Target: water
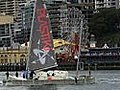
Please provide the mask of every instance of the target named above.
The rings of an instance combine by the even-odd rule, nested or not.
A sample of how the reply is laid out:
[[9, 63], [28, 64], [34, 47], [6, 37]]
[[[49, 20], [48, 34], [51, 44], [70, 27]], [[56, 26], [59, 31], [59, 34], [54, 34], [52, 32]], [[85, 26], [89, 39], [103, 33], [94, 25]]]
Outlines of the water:
[[[120, 90], [120, 71], [118, 70], [111, 70], [107, 71], [92, 71], [92, 74], [95, 78], [96, 76], [96, 84], [88, 85], [56, 85], [58, 86], [54, 85], [50, 85], [36, 86], [13, 86], [15, 87], [2, 86], [1, 85], [0, 90]], [[0, 72], [0, 80], [3, 80], [5, 77], [5, 72]], [[83, 72], [79, 72], [79, 73], [84, 75], [89, 73], [85, 71], [81, 71]], [[75, 72], [71, 71], [70, 74], [73, 75], [74, 75]], [[10, 73], [13, 74], [15, 73]]]

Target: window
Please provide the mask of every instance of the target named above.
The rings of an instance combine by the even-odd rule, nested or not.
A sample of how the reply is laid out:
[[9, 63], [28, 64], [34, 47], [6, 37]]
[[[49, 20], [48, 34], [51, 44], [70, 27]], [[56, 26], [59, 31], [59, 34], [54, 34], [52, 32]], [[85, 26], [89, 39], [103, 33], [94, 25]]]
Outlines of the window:
[[4, 56], [7, 57], [7, 55]]
[[20, 63], [23, 63], [23, 58], [21, 58], [20, 61]]
[[8, 61], [9, 60], [5, 59], [5, 63], [8, 63]]
[[15, 58], [14, 63], [17, 63], [17, 60]]
[[1, 63], [3, 63], [3, 59], [1, 59]]
[[9, 63], [11, 63], [11, 59], [9, 59]]

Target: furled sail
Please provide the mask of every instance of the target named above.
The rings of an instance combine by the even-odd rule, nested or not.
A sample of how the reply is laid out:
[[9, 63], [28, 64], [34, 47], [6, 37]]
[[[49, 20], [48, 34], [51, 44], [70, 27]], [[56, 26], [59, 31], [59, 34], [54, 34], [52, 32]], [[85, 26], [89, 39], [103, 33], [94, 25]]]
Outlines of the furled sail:
[[34, 15], [31, 31], [30, 47], [29, 54], [29, 56], [27, 65], [27, 69], [32, 70], [42, 70], [54, 67], [58, 66], [57, 65], [56, 61], [54, 57], [54, 53], [53, 42], [52, 33], [50, 25], [49, 16], [48, 16], [46, 7], [44, 3], [44, 1], [40, 0], [36, 0], [35, 3]]

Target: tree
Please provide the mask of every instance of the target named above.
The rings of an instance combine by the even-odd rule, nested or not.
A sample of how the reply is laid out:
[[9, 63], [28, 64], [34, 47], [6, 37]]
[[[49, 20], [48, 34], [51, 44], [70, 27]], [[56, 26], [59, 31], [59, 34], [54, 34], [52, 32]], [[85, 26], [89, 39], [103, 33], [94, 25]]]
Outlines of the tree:
[[102, 46], [106, 43], [110, 46], [114, 46], [114, 44], [116, 44], [120, 45], [120, 9], [108, 8], [110, 9], [106, 9], [100, 10], [100, 12], [93, 15], [92, 19], [90, 20], [89, 27], [89, 32], [90, 34], [94, 34], [96, 36], [97, 44], [97, 45], [101, 47]]

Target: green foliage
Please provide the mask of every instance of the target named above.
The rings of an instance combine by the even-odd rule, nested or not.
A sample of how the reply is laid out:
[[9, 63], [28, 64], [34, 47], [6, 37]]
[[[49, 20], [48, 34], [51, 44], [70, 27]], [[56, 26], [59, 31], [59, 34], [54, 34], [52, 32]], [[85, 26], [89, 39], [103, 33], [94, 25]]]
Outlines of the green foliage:
[[111, 9], [106, 9], [102, 10], [98, 13], [95, 14], [91, 20], [89, 24], [89, 32], [92, 34], [94, 34], [97, 41], [97, 45], [100, 46], [104, 45], [106, 43], [110, 46], [114, 46], [112, 45], [116, 44], [120, 45], [120, 9], [119, 9], [109, 8]]

